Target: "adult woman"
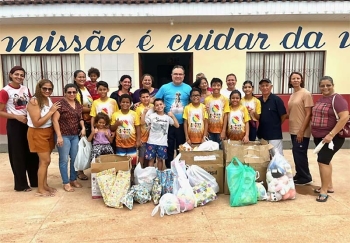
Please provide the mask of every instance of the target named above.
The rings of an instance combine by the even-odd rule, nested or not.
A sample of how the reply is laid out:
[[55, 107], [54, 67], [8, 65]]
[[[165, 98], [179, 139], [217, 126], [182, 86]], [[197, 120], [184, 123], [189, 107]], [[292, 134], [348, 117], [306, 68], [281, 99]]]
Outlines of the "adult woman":
[[142, 77], [142, 88], [139, 89], [135, 91], [132, 97], [133, 97], [134, 109], [136, 109], [140, 103], [140, 92], [142, 89], [146, 89], [149, 91], [150, 95], [150, 97], [154, 97], [157, 92], [158, 92], [158, 89], [152, 87], [152, 86], [154, 79], [150, 74], [144, 74]]
[[292, 72], [289, 77], [289, 88], [293, 88], [293, 93], [290, 97], [288, 103], [289, 128], [289, 132], [291, 136], [292, 146], [292, 150], [296, 171], [296, 175], [294, 176], [294, 180], [296, 185], [301, 185], [310, 184], [312, 181], [312, 177], [310, 173], [307, 154], [311, 132], [310, 122], [311, 118], [311, 110], [314, 104], [312, 97], [310, 92], [304, 88], [304, 82], [302, 74], [298, 72]]
[[131, 76], [127, 75], [124, 75], [120, 78], [119, 83], [118, 90], [114, 92], [110, 95], [110, 99], [111, 98], [115, 99], [118, 105], [119, 109], [121, 109], [120, 105], [119, 98], [122, 94], [127, 94], [133, 97], [133, 93], [131, 92], [130, 91], [132, 83], [131, 83], [132, 81]]
[[192, 88], [194, 87], [200, 89], [201, 91], [200, 103], [204, 103], [204, 99], [208, 96], [211, 95], [211, 90], [208, 86], [208, 82], [206, 78], [204, 77], [200, 77], [192, 84]]
[[[316, 103], [312, 110], [311, 132], [314, 138], [314, 142], [316, 146], [321, 142], [325, 144], [319, 152], [317, 160], [318, 162], [321, 180], [321, 188], [315, 189], [315, 193], [319, 193], [319, 194], [315, 201], [322, 202], [326, 202], [328, 198], [328, 193], [332, 193], [334, 192], [332, 180], [332, 166], [331, 161], [335, 153], [341, 148], [344, 143], [345, 139], [338, 136], [338, 132], [343, 128], [349, 118], [348, 105], [346, 101], [341, 95], [334, 93], [334, 85], [333, 80], [330, 76], [325, 76], [320, 79], [319, 85], [322, 96]], [[329, 148], [329, 143], [333, 142], [334, 148]], [[339, 117], [338, 122], [334, 110]]]
[[[86, 80], [86, 75], [84, 71], [80, 70], [76, 70], [74, 73], [74, 83], [78, 88], [78, 92], [76, 98], [79, 103], [83, 105], [83, 114], [82, 114], [86, 131], [86, 136], [89, 136], [91, 132], [91, 119], [90, 112], [93, 100], [88, 90], [85, 86]], [[78, 171], [78, 178], [82, 180], [88, 180], [88, 178], [84, 173], [83, 171]]]
[[39, 158], [38, 181], [38, 188], [36, 196], [54, 196], [57, 191], [56, 189], [48, 186], [47, 179], [47, 173], [48, 167], [51, 161], [50, 156], [54, 146], [54, 133], [51, 118], [52, 116], [60, 106], [59, 102], [53, 103], [49, 97], [52, 93], [54, 88], [53, 84], [50, 80], [45, 79], [38, 81], [34, 96], [28, 104], [27, 109], [28, 110], [27, 123], [29, 127], [27, 135], [30, 151], [38, 154]]
[[[56, 143], [59, 155], [59, 167], [61, 175], [63, 182], [63, 189], [68, 192], [72, 192], [75, 190], [71, 187], [81, 188], [81, 184], [77, 182], [77, 174], [74, 167], [74, 162], [77, 154], [78, 148], [79, 136], [85, 136], [86, 134], [84, 123], [82, 116], [83, 108], [81, 104], [76, 100], [76, 96], [78, 92], [78, 89], [75, 84], [67, 84], [64, 88], [65, 93], [64, 98], [60, 100], [61, 107], [57, 109], [52, 118], [54, 128], [56, 135]], [[70, 177], [68, 178], [67, 168], [68, 164], [68, 157], [70, 157]], [[80, 134], [79, 133], [79, 123], [82, 128]]]
[[[9, 77], [10, 82], [0, 92], [0, 116], [6, 118], [7, 118], [7, 133], [9, 158], [14, 177], [14, 190], [27, 192], [32, 190], [31, 187], [37, 187], [38, 183], [37, 170], [38, 172], [39, 159], [36, 153], [30, 153], [27, 138], [27, 132], [28, 128], [27, 123], [27, 111], [26, 104], [28, 103], [30, 95], [28, 88], [22, 85], [25, 77], [25, 70], [19, 66], [15, 66], [10, 70]], [[27, 174], [29, 180], [30, 186], [28, 185]], [[18, 100], [24, 101], [19, 104]]]

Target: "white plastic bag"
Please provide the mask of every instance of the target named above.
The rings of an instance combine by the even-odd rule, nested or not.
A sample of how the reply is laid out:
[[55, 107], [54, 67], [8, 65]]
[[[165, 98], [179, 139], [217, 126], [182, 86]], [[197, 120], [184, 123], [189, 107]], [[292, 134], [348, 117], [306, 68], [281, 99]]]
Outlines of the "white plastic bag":
[[153, 182], [157, 175], [155, 167], [150, 167], [142, 168], [140, 163], [138, 163], [134, 171], [134, 181], [135, 185], [141, 184], [143, 186], [150, 191], [152, 190]]
[[181, 153], [180, 153], [173, 159], [175, 160], [171, 161], [171, 170], [174, 175], [173, 184], [173, 194], [177, 195], [178, 191], [180, 188], [179, 181], [179, 177], [186, 178], [187, 178], [186, 173], [186, 165], [184, 161], [180, 161]]
[[176, 195], [169, 193], [165, 193], [161, 198], [158, 205], [154, 208], [151, 214], [151, 216], [154, 216], [158, 211], [160, 208], [160, 215], [162, 218], [165, 214], [169, 215], [176, 214], [180, 213], [180, 204], [178, 199], [176, 196]]
[[203, 182], [207, 182], [213, 189], [215, 193], [218, 193], [219, 191], [219, 186], [215, 178], [216, 177], [214, 177], [206, 171], [200, 167], [196, 165], [190, 165], [187, 170], [186, 173], [188, 177], [189, 181], [189, 182], [192, 187], [202, 183]]
[[84, 170], [90, 168], [90, 163], [89, 163], [92, 146], [85, 136], [82, 136], [78, 144], [78, 150], [74, 164], [75, 170], [78, 171]]
[[180, 204], [180, 211], [182, 212], [189, 211], [197, 207], [197, 200], [195, 196], [192, 188], [187, 178], [179, 177], [178, 179], [180, 187], [177, 193], [178, 194], [176, 194]]
[[212, 151], [219, 150], [219, 143], [215, 142], [211, 140], [207, 140], [209, 141], [206, 141], [199, 145], [197, 149], [194, 150], [198, 151]]

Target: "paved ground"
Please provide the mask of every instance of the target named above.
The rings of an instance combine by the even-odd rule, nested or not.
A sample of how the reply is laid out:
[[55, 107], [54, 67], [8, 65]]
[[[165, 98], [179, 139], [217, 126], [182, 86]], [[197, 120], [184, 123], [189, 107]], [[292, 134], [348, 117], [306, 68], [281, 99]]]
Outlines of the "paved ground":
[[[83, 182], [84, 187], [72, 193], [63, 192], [58, 166], [58, 157], [55, 152], [52, 156], [52, 163], [49, 169], [49, 184], [59, 189], [55, 197], [49, 198], [39, 198], [34, 196], [35, 192], [13, 192], [13, 178], [6, 152], [0, 155], [1, 180], [0, 189], [0, 242], [169, 242], [279, 242], [283, 241], [300, 242], [350, 242], [350, 215], [349, 164], [350, 150], [342, 149], [335, 157], [333, 161], [335, 190], [326, 203], [319, 203], [315, 201], [316, 196], [312, 189], [320, 183], [317, 163], [314, 155], [309, 150], [310, 166], [314, 179], [314, 185], [297, 187], [297, 199], [292, 201], [276, 202], [260, 202], [256, 205], [237, 208], [229, 207], [229, 196], [219, 195], [218, 200], [189, 212], [160, 218], [159, 216], [151, 217], [151, 212], [154, 207], [152, 203], [141, 205], [136, 204], [131, 212], [128, 208], [120, 209], [106, 208], [102, 200], [92, 200], [90, 194], [90, 180]], [[286, 150], [285, 154], [287, 159], [291, 162], [291, 150]]]

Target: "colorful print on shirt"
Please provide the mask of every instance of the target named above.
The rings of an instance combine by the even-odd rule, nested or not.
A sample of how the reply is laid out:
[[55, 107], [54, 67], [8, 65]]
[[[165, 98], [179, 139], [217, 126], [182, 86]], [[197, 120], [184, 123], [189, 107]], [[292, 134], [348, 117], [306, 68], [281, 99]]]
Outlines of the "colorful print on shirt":
[[195, 107], [191, 104], [190, 104], [185, 107], [184, 111], [183, 118], [187, 120], [188, 128], [187, 126], [188, 135], [192, 143], [201, 143], [204, 136], [204, 120], [208, 118], [208, 114], [206, 110], [205, 105], [201, 104], [200, 103], [199, 107]]
[[[142, 124], [140, 128], [141, 132], [141, 141], [142, 143], [146, 143], [148, 139], [149, 135], [150, 127], [150, 125], [146, 123], [143, 126]], [[137, 115], [138, 116], [140, 120], [145, 108], [145, 107], [142, 103], [137, 107], [136, 111]], [[147, 115], [151, 114], [153, 109], [152, 109], [150, 110], [149, 110]], [[152, 108], [153, 108], [153, 104], [150, 104], [149, 107]]]
[[127, 114], [123, 114], [120, 110], [112, 114], [111, 125], [115, 124], [116, 120], [122, 121], [122, 124], [117, 127], [116, 132], [116, 146], [122, 148], [128, 148], [135, 147], [136, 145], [136, 126], [140, 125], [140, 120], [139, 118], [134, 111], [130, 110]]
[[231, 107], [228, 115], [227, 134], [227, 138], [231, 140], [235, 140], [238, 141], [243, 139], [246, 131], [245, 124], [247, 122], [250, 120], [249, 114], [247, 108], [241, 105], [238, 108], [234, 109]]
[[229, 103], [227, 98], [222, 95], [219, 96], [221, 97], [216, 98], [211, 95], [205, 98], [205, 105], [207, 109], [208, 115], [208, 132], [213, 133], [221, 133], [222, 131], [224, 120], [224, 114], [228, 112], [229, 112]]

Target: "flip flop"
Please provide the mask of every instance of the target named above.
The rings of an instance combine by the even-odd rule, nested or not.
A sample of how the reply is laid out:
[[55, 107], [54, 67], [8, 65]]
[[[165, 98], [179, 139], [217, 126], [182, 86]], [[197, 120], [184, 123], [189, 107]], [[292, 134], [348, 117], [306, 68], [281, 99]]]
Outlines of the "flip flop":
[[326, 202], [329, 196], [326, 194], [319, 194], [319, 195], [316, 199], [317, 202]]
[[24, 192], [29, 192], [33, 190], [31, 188], [27, 188], [22, 191]]
[[82, 185], [76, 181], [71, 181], [70, 184], [72, 187], [78, 188], [82, 188]]
[[39, 197], [54, 197], [55, 195], [56, 194], [48, 193], [40, 193], [38, 192], [34, 194], [36, 195], [34, 196]]
[[81, 180], [88, 180], [88, 176], [82, 173], [80, 174], [78, 174], [77, 177]]
[[[321, 188], [316, 188], [318, 189], [314, 189], [314, 193], [320, 193]], [[327, 190], [327, 193], [334, 193], [334, 190]]]
[[67, 187], [64, 187], [68, 185], [63, 185], [63, 189], [67, 192], [72, 192], [76, 191], [72, 188], [71, 187], [69, 184], [69, 189], [65, 188]]

